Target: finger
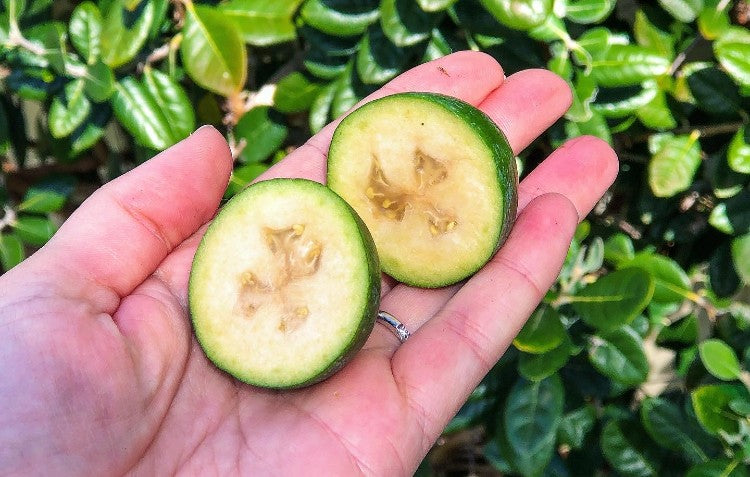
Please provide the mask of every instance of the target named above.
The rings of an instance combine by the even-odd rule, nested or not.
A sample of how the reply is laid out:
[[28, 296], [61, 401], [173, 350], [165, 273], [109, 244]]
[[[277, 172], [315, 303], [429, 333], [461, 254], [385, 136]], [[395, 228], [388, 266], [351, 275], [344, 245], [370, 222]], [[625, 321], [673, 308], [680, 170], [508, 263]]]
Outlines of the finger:
[[[566, 196], [577, 210], [579, 221], [587, 215], [614, 180], [618, 169], [617, 157], [607, 143], [597, 138], [588, 136], [571, 140], [556, 150], [519, 184], [519, 214], [534, 198], [547, 193], [556, 193]], [[400, 284], [391, 289], [382, 299], [381, 308], [398, 318], [413, 334], [458, 291], [456, 287], [434, 290], [420, 290]], [[395, 351], [399, 343], [395, 336], [379, 332], [368, 341], [368, 346], [383, 348], [387, 352]], [[502, 88], [512, 87], [509, 80]]]
[[565, 257], [578, 221], [578, 213], [570, 200], [559, 194], [546, 194], [535, 199], [521, 212], [508, 240], [488, 265], [478, 272], [445, 306], [442, 311], [426, 324], [395, 352], [392, 363], [394, 376], [408, 402], [412, 403], [421, 420], [428, 438], [436, 438], [447, 422], [506, 349], [556, 278]]
[[[419, 91], [446, 94], [463, 100], [471, 104], [477, 105], [504, 81], [504, 73], [497, 61], [487, 54], [473, 51], [461, 51], [415, 67], [393, 79], [379, 90], [366, 97], [351, 109], [350, 112], [365, 103], [387, 95], [410, 91]], [[261, 180], [279, 177], [298, 177], [311, 179], [323, 183], [325, 178], [327, 152], [334, 130], [343, 117], [332, 122], [286, 158], [259, 178]]]
[[145, 279], [173, 249], [214, 215], [227, 184], [232, 165], [232, 159], [226, 142], [220, 133], [213, 128], [208, 127], [200, 129], [186, 139], [131, 171], [100, 188], [74, 212], [48, 244], [40, 251], [38, 260], [61, 264], [70, 276], [77, 276], [113, 291], [120, 297], [126, 295]]

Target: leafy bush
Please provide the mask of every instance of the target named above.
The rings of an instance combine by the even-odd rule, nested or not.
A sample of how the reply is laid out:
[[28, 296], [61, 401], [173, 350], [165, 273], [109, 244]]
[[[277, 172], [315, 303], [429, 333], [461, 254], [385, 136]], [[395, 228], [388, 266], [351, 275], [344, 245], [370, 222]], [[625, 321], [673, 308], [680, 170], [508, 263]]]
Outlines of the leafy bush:
[[750, 282], [750, 39], [748, 2], [720, 0], [381, 0], [228, 0], [219, 3], [157, 0], [106, 0], [78, 3], [47, 0], [3, 0], [0, 18], [0, 147], [3, 171], [0, 187], [0, 258], [6, 271], [47, 240], [64, 217], [93, 189], [188, 135], [199, 122], [222, 127], [237, 159], [227, 198], [360, 99], [406, 69], [460, 49], [482, 50], [499, 59], [508, 74], [528, 67], [547, 67], [568, 81], [574, 93], [573, 105], [563, 119], [518, 157], [523, 170], [530, 170], [553, 148], [572, 137], [590, 133], [611, 142], [622, 161], [619, 179], [580, 228], [559, 279], [509, 350], [448, 427], [446, 437], [471, 427], [485, 430], [484, 459], [503, 472], [530, 475], [588, 475], [611, 469], [622, 475], [746, 475], [750, 457], [750, 309], [746, 284]]

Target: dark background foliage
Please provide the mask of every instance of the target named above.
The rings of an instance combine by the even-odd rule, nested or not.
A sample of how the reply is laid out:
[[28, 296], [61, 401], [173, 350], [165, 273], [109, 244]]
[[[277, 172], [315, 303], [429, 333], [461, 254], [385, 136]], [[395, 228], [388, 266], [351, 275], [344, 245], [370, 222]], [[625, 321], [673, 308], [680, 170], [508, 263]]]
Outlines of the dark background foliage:
[[4, 0], [0, 2], [0, 205], [0, 262], [6, 271], [47, 241], [68, 214], [96, 188], [187, 136], [199, 124], [212, 123], [226, 133], [236, 161], [227, 199], [371, 91], [412, 66], [461, 49], [483, 50], [499, 60], [508, 74], [529, 67], [547, 67], [568, 81], [575, 98], [569, 113], [518, 157], [520, 171], [529, 171], [564, 140], [588, 133], [612, 143], [622, 161], [618, 180], [579, 229], [560, 277], [507, 353], [472, 395], [418, 471], [423, 475], [513, 474], [530, 475], [639, 475], [744, 476], [750, 459], [750, 310], [747, 285], [750, 281], [750, 7], [746, 1], [698, 0], [234, 0], [221, 1], [115, 0], [88, 1]]

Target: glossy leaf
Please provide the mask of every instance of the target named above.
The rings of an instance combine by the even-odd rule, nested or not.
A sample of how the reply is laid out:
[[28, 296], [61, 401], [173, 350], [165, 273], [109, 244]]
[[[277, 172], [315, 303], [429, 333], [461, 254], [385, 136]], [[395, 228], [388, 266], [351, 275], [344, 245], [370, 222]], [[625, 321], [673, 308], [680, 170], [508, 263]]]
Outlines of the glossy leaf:
[[531, 381], [540, 381], [551, 376], [563, 367], [567, 362], [572, 351], [572, 346], [569, 339], [566, 335], [564, 339], [556, 348], [542, 353], [521, 353], [518, 364], [518, 370], [521, 376]]
[[602, 86], [625, 86], [638, 85], [644, 81], [667, 73], [671, 65], [670, 58], [651, 50], [635, 45], [621, 45], [617, 44], [610, 46], [601, 59], [595, 59], [592, 64], [592, 77]]
[[654, 82], [648, 81], [642, 86], [603, 89], [599, 91], [595, 102], [591, 104], [591, 109], [599, 113], [608, 118], [618, 118], [629, 117], [651, 103], [659, 92]]
[[732, 170], [745, 174], [750, 174], [750, 128], [743, 126], [733, 137], [729, 145], [727, 156], [728, 163]]
[[729, 10], [731, 6], [731, 2], [727, 2], [720, 0], [704, 0], [704, 6], [698, 17], [698, 27], [703, 37], [709, 40], [714, 40], [720, 36], [730, 27], [731, 23], [729, 15]]
[[253, 163], [249, 164], [245, 164], [237, 168], [232, 172], [227, 189], [226, 196], [230, 197], [239, 192], [252, 182], [269, 168], [269, 165], [258, 163]]
[[454, 4], [458, 0], [415, 0], [421, 9], [427, 12], [435, 12], [444, 10]]
[[719, 379], [726, 381], [730, 381], [739, 378], [742, 371], [737, 357], [732, 348], [722, 341], [718, 339], [709, 339], [702, 342], [699, 346], [699, 354], [702, 362], [710, 374]]
[[622, 263], [620, 267], [625, 268], [636, 267], [647, 271], [654, 279], [655, 286], [652, 301], [659, 303], [663, 303], [680, 302], [691, 295], [691, 288], [690, 279], [682, 268], [673, 260], [668, 257], [662, 255], [645, 252], [638, 252], [632, 260]]
[[592, 337], [589, 347], [589, 358], [592, 364], [599, 372], [613, 380], [628, 385], [635, 385], [645, 381], [648, 373], [649, 367], [643, 348], [643, 342], [638, 334], [627, 326], [606, 334]]
[[741, 109], [741, 99], [738, 87], [728, 75], [710, 63], [692, 64], [684, 69], [687, 79], [687, 84], [698, 108], [709, 113], [721, 115], [734, 115]]
[[698, 14], [703, 8], [703, 0], [659, 0], [659, 4], [676, 19], [682, 22], [691, 22], [695, 20]]
[[279, 148], [286, 138], [288, 133], [287, 127], [283, 123], [268, 107], [255, 107], [241, 117], [234, 130], [236, 140], [245, 140], [246, 144], [239, 156], [240, 160], [245, 163], [255, 163], [263, 161]]
[[541, 305], [531, 316], [526, 322], [512, 343], [520, 350], [529, 353], [543, 353], [558, 347], [566, 336], [566, 331], [561, 321], [561, 318], [556, 309], [546, 305]]
[[639, 45], [648, 48], [661, 54], [668, 58], [674, 57], [675, 42], [676, 40], [670, 31], [666, 31], [659, 27], [654, 23], [643, 9], [639, 9], [635, 15], [635, 21], [633, 27], [633, 31], [635, 38]]
[[738, 27], [730, 27], [722, 36], [715, 41], [713, 45], [715, 54], [720, 63], [730, 76], [741, 85], [748, 87], [750, 84], [750, 32], [746, 29]]
[[412, 0], [382, 0], [380, 6], [380, 23], [384, 33], [396, 46], [402, 47], [411, 46], [421, 42], [429, 38], [434, 22], [432, 15], [424, 11]]
[[79, 79], [68, 83], [65, 88], [63, 94], [56, 96], [53, 101], [50, 107], [48, 125], [52, 136], [58, 138], [68, 136], [77, 128], [81, 125], [91, 111], [91, 104], [84, 93], [85, 84], [83, 80]]
[[109, 99], [114, 92], [115, 86], [115, 77], [110, 67], [101, 60], [95, 60], [95, 62], [87, 67], [84, 79], [84, 88], [88, 97], [97, 102], [103, 102]]
[[318, 94], [311, 105], [308, 119], [310, 128], [313, 133], [317, 133], [328, 123], [331, 107], [337, 84], [334, 82], [323, 88]]
[[17, 236], [23, 242], [33, 246], [42, 246], [53, 236], [57, 228], [56, 226], [49, 218], [29, 215], [22, 215], [11, 225]]
[[649, 128], [661, 131], [677, 128], [677, 122], [667, 101], [667, 95], [662, 91], [658, 90], [653, 99], [639, 109], [636, 114], [640, 121]]
[[649, 449], [649, 444], [641, 436], [643, 435], [639, 428], [632, 422], [611, 420], [603, 427], [600, 443], [601, 449], [607, 460], [618, 473], [624, 477], [643, 477], [659, 475], [659, 468]]
[[231, 0], [219, 5], [219, 10], [230, 20], [234, 23], [246, 43], [257, 46], [267, 46], [296, 39], [296, 30], [293, 21], [293, 16], [303, 0]]
[[359, 35], [365, 32], [369, 25], [377, 21], [380, 14], [377, 0], [358, 0], [353, 2], [345, 0], [306, 0], [300, 11], [300, 15], [306, 24], [328, 34], [338, 36], [348, 36]]
[[747, 234], [734, 238], [731, 243], [731, 254], [735, 269], [745, 284], [750, 284], [750, 234]]
[[152, 71], [145, 75], [142, 83], [132, 77], [126, 77], [118, 82], [112, 101], [115, 115], [122, 124], [135, 138], [138, 143], [154, 150], [162, 150], [174, 144], [188, 135], [194, 127], [194, 117], [190, 104], [180, 86], [164, 74]]
[[691, 393], [692, 405], [699, 422], [710, 434], [718, 435], [721, 431], [732, 435], [739, 430], [738, 418], [729, 407], [729, 403], [737, 398], [747, 397], [748, 393], [746, 389], [740, 385], [726, 384], [719, 384], [715, 385], [705, 385], [698, 388]]
[[322, 88], [322, 84], [311, 81], [304, 75], [298, 72], [294, 72], [282, 78], [277, 84], [273, 100], [274, 106], [277, 110], [283, 113], [296, 113], [308, 110], [313, 102], [320, 92]]
[[247, 52], [241, 36], [234, 23], [227, 18], [221, 11], [205, 6], [191, 6], [187, 10], [180, 51], [183, 63], [189, 76], [202, 87], [223, 96], [232, 96], [241, 90], [245, 84], [247, 72]]
[[102, 13], [103, 21], [101, 36], [101, 46], [102, 58], [109, 67], [116, 68], [132, 60], [141, 49], [147, 40], [150, 28], [154, 20], [155, 10], [153, 0], [143, 0], [134, 11], [130, 11], [125, 8], [124, 0], [112, 0]]
[[588, 24], [597, 23], [607, 18], [615, 7], [616, 0], [568, 0], [566, 8], [566, 17], [574, 22], [582, 24]]
[[682, 135], [676, 136], [670, 133], [654, 135], [649, 138], [649, 149], [652, 155], [648, 168], [648, 182], [655, 197], [671, 197], [690, 188], [697, 170], [701, 162], [701, 147], [698, 141], [699, 134], [695, 132], [689, 135]]
[[18, 206], [17, 210], [20, 212], [43, 213], [48, 213], [60, 210], [66, 201], [66, 196], [53, 190], [49, 190], [29, 189], [23, 200]]
[[635, 255], [633, 243], [632, 239], [626, 235], [621, 233], [616, 233], [607, 239], [604, 243], [604, 259], [609, 262], [615, 265], [631, 260]]
[[553, 4], [553, 0], [480, 0], [484, 6], [498, 21], [507, 26], [519, 30], [528, 30], [543, 23], [552, 11]]
[[709, 223], [717, 229], [727, 234], [744, 234], [750, 232], [750, 191], [744, 189], [743, 191], [716, 205], [709, 215]]
[[578, 292], [571, 300], [574, 308], [584, 321], [591, 326], [603, 331], [614, 330], [630, 322], [643, 311], [654, 293], [654, 282], [649, 273], [637, 268], [631, 268], [607, 274]]
[[687, 418], [679, 407], [662, 398], [649, 397], [642, 402], [640, 415], [642, 423], [651, 438], [665, 448], [679, 452], [692, 463], [698, 463], [708, 460], [708, 456], [699, 443], [694, 437], [699, 430], [692, 429]]
[[404, 49], [399, 48], [388, 40], [380, 28], [371, 28], [362, 39], [356, 59], [356, 70], [361, 81], [367, 84], [380, 85], [391, 79], [400, 73], [405, 66], [406, 58]]
[[28, 40], [44, 50], [44, 54], [38, 57], [44, 63], [39, 65], [44, 67], [48, 65], [58, 73], [62, 74], [66, 74], [67, 45], [66, 47], [67, 33], [64, 23], [56, 22], [46, 22], [32, 26], [24, 32]]
[[568, 445], [575, 449], [581, 449], [588, 434], [593, 428], [596, 421], [596, 409], [591, 405], [586, 405], [582, 407], [567, 413], [562, 417], [558, 431], [558, 441]]
[[687, 477], [749, 477], [750, 473], [746, 467], [737, 461], [732, 461], [728, 459], [716, 459], [697, 465], [690, 469], [686, 476]]
[[698, 323], [695, 315], [690, 315], [681, 319], [675, 324], [662, 328], [657, 337], [657, 344], [666, 345], [677, 343], [686, 344], [690, 344], [695, 343], [698, 338]]
[[85, 1], [77, 6], [72, 13], [69, 23], [68, 29], [71, 42], [76, 49], [88, 64], [92, 64], [99, 58], [101, 51], [101, 37], [103, 26], [103, 22], [101, 13], [96, 5], [90, 1]]
[[513, 462], [520, 472], [526, 475], [535, 474], [543, 469], [551, 459], [554, 451], [555, 438], [563, 410], [563, 388], [559, 377], [555, 375], [540, 382], [530, 382], [520, 378], [513, 386], [507, 399], [503, 417], [505, 436], [513, 456]]
[[0, 234], [0, 264], [2, 265], [2, 269], [6, 271], [12, 268], [24, 260], [26, 256], [24, 247], [22, 242], [16, 234], [10, 232]]

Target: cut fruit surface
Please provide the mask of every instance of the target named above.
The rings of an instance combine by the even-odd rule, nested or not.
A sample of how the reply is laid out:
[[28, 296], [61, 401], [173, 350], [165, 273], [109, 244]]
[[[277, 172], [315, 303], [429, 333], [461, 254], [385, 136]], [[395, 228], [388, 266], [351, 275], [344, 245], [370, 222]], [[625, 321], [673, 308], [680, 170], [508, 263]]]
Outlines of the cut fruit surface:
[[516, 213], [518, 180], [514, 156], [506, 139], [491, 119], [474, 107], [457, 99], [432, 93], [400, 93], [375, 100], [362, 106], [343, 119], [334, 133], [328, 156], [328, 185], [354, 208], [367, 225], [377, 246], [383, 271], [402, 282], [419, 287], [440, 287], [465, 279], [487, 262], [508, 234]]
[[196, 252], [189, 281], [189, 303], [196, 337], [207, 355], [217, 366], [243, 381], [263, 387], [282, 388], [298, 387], [320, 381], [340, 368], [364, 344], [374, 325], [380, 293], [380, 274], [376, 250], [369, 232], [354, 211], [338, 196], [323, 185], [303, 179], [275, 179], [254, 184], [230, 200], [210, 225]]

